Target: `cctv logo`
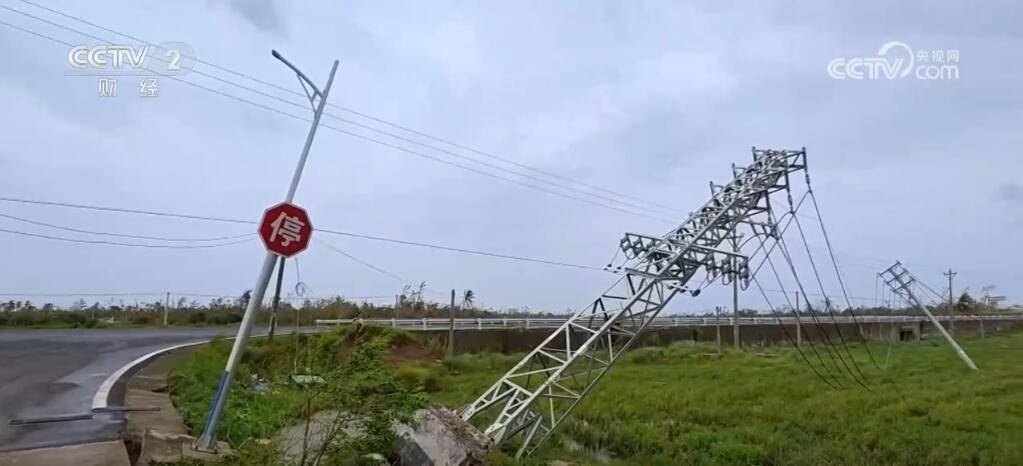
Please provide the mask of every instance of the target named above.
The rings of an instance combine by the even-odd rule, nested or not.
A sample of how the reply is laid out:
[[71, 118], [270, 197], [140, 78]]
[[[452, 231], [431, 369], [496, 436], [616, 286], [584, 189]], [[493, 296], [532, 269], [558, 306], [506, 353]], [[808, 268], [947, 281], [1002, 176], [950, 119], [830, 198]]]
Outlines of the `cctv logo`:
[[80, 45], [71, 48], [67, 55], [69, 64], [76, 69], [82, 70], [87, 69], [109, 70], [107, 69], [119, 70], [126, 66], [136, 69], [141, 69], [151, 46], [136, 47], [129, 45], [100, 45], [94, 46]]

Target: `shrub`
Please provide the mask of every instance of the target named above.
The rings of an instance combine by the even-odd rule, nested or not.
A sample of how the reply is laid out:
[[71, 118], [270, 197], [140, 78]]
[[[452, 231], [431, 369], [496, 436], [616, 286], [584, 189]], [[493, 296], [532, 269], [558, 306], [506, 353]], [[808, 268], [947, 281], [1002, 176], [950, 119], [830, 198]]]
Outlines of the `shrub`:
[[420, 388], [427, 392], [436, 392], [442, 389], [442, 385], [440, 377], [435, 370], [427, 367], [412, 365], [403, 365], [396, 369], [395, 374], [397, 377], [413, 388]]

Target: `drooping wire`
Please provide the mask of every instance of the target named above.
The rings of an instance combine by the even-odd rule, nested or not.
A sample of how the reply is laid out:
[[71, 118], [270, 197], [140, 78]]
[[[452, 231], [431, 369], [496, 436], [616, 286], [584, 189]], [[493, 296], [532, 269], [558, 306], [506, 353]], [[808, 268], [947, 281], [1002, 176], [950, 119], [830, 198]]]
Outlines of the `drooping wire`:
[[[794, 216], [787, 212], [776, 219], [772, 211], [768, 211], [768, 215], [771, 222], [776, 227], [776, 237], [782, 237], [791, 225]], [[778, 246], [778, 242], [775, 241], [766, 252], [765, 256], [757, 266], [752, 273], [754, 275], [759, 272], [776, 246]], [[802, 205], [806, 197], [804, 193], [804, 195], [791, 211], [796, 213]], [[779, 230], [777, 230], [777, 225], [783, 221], [787, 223]], [[760, 247], [750, 256], [753, 257], [761, 249], [764, 243], [762, 241]], [[784, 219], [790, 217], [786, 220]]]
[[[786, 339], [796, 350], [800, 357], [811, 370], [814, 374], [830, 387], [837, 390], [841, 385], [835, 385], [818, 371], [817, 367], [812, 364], [800, 347], [789, 334], [787, 327], [783, 322], [780, 315], [776, 311], [773, 305], [767, 296], [764, 290], [755, 276], [751, 276], [751, 280], [756, 285], [762, 296], [779, 325], [782, 330], [783, 334]], [[797, 325], [799, 324], [797, 314]]]
[[832, 266], [835, 270], [835, 275], [838, 279], [838, 283], [842, 290], [842, 294], [845, 298], [846, 310], [852, 318], [852, 322], [856, 325], [856, 329], [859, 333], [859, 339], [863, 346], [863, 348], [874, 367], [880, 369], [869, 344], [866, 344], [866, 337], [863, 333], [863, 328], [860, 324], [852, 305], [852, 300], [849, 299], [849, 292], [845, 285], [845, 280], [842, 276], [842, 272], [838, 265], [838, 261], [835, 256], [835, 248], [832, 246], [831, 239], [828, 234], [828, 230], [825, 226], [824, 216], [820, 216], [820, 206], [817, 202], [817, 196], [813, 192], [813, 188], [810, 184], [810, 175], [808, 171], [806, 174], [806, 190], [810, 195], [810, 199], [813, 203], [813, 210], [817, 216], [817, 222], [820, 226], [820, 234], [825, 237], [825, 242], [828, 246], [828, 254], [831, 259]]
[[[779, 273], [772, 260], [771, 255], [776, 247], [784, 246], [781, 242], [806, 198], [808, 194], [804, 193], [796, 204], [789, 203], [789, 211], [777, 218], [772, 209], [767, 212], [770, 225], [774, 225], [773, 237], [774, 241], [766, 252], [763, 258], [751, 275], [756, 276], [766, 262], [774, 274], [780, 290], [784, 295], [787, 304], [794, 309], [797, 309], [789, 299]], [[827, 332], [822, 326], [821, 322], [811, 308], [811, 317], [819, 334], [823, 336], [826, 342], [824, 346], [825, 351], [835, 365], [836, 370], [840, 371], [832, 351], [834, 350]], [[844, 388], [844, 383], [834, 374], [817, 349], [812, 339], [808, 337], [807, 341], [822, 367], [835, 381], [839, 386]], [[798, 278], [793, 267], [793, 276], [796, 280], [803, 295], [809, 306], [809, 299]], [[765, 243], [763, 238], [751, 257], [755, 256], [757, 251], [762, 250]], [[780, 230], [776, 227], [783, 221], [785, 222]], [[799, 319], [798, 310], [795, 310], [795, 318]], [[783, 254], [787, 254], [786, 250], [782, 250]]]
[[[858, 332], [861, 343], [868, 356], [868, 358], [875, 368], [880, 368], [877, 363], [867, 342], [867, 340], [852, 304], [830, 240], [823, 219], [819, 205], [811, 185], [810, 180], [809, 172], [806, 172], [805, 178], [807, 190], [815, 210], [822, 234], [826, 244], [830, 259], [847, 306], [847, 311], [852, 318]], [[797, 225], [802, 236], [802, 230], [797, 221]], [[807, 251], [809, 255], [809, 247], [807, 244]]]
[[345, 251], [327, 242], [320, 240], [315, 240], [320, 244], [324, 245], [329, 249], [353, 261], [378, 272], [388, 277], [396, 280], [404, 284], [411, 285], [412, 282], [401, 277], [386, 270], [372, 264], [352, 255]]
[[[854, 380], [857, 374], [862, 381], [856, 380], [860, 385], [869, 390], [866, 384], [868, 383], [857, 362], [853, 356], [842, 332], [841, 327], [838, 323], [829, 297], [825, 296], [825, 309], [832, 318], [832, 325], [838, 337], [839, 341], [855, 372]], [[794, 217], [794, 222], [807, 255], [811, 268], [822, 294], [827, 294], [814, 259], [798, 217]], [[846, 364], [845, 357], [839, 354], [839, 358], [845, 366]]]
[[[840, 388], [846, 387], [826, 362], [818, 350], [816, 345], [811, 338], [807, 335], [806, 340], [822, 368], [827, 374], [833, 378], [835, 382]], [[793, 309], [793, 313], [798, 325], [802, 326], [802, 321], [800, 318], [800, 310], [789, 299], [787, 293], [784, 293], [785, 299], [787, 305]], [[781, 278], [773, 261], [768, 256], [768, 263], [771, 270], [779, 287], [784, 288]], [[826, 330], [822, 329], [819, 322], [816, 323], [817, 333], [826, 336]], [[817, 320], [812, 316], [813, 312], [811, 308], [811, 320]], [[835, 356], [831, 355], [832, 363]], [[825, 350], [831, 347], [825, 346]], [[836, 370], [838, 370], [836, 363]]]
[[[813, 320], [818, 331], [822, 336], [826, 343], [825, 347], [829, 356], [837, 368], [840, 363], [852, 377], [854, 381], [865, 388], [868, 388], [857, 377], [855, 372], [849, 367], [845, 360], [836, 348], [828, 332], [824, 327], [819, 318], [811, 302], [799, 277], [790, 253], [783, 237], [778, 239], [779, 246], [783, 256], [798, 287], [806, 302], [808, 310]], [[826, 302], [829, 298], [825, 297]]]
[[[812, 338], [806, 338], [807, 342], [824, 372], [835, 382], [833, 383], [819, 373], [802, 352], [798, 344], [794, 345], [800, 353], [803, 358], [815, 373], [830, 386], [834, 388], [844, 388], [844, 385], [828, 366], [818, 350]], [[772, 244], [771, 248], [767, 253], [761, 263], [761, 267], [765, 261], [768, 263], [781, 290], [787, 305], [793, 309], [793, 314], [798, 326], [802, 329], [802, 323], [799, 316], [799, 311], [789, 299], [788, 293], [784, 291], [784, 285], [777, 270], [772, 261], [770, 255], [774, 248], [777, 244]], [[760, 268], [759, 266], [751, 276], [759, 290], [764, 294], [764, 290], [756, 278]], [[765, 294], [764, 298], [771, 308], [771, 312], [778, 317]], [[766, 238], [760, 238], [760, 250], [766, 241]], [[791, 221], [782, 229], [782, 235], [791, 222]], [[774, 216], [771, 212], [768, 212], [769, 218]], [[772, 225], [777, 225], [775, 221], [771, 221]], [[777, 243], [777, 238], [772, 237], [775, 241]]]

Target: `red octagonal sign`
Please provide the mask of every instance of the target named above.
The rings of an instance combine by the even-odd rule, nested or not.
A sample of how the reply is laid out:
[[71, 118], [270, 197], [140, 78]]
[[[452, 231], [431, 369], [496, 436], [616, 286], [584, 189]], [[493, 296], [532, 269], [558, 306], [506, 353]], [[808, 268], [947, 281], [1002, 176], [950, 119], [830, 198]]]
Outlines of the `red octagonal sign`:
[[283, 257], [290, 257], [306, 249], [308, 245], [313, 229], [306, 211], [302, 208], [290, 203], [281, 203], [267, 209], [260, 224], [259, 233], [262, 240], [268, 251]]

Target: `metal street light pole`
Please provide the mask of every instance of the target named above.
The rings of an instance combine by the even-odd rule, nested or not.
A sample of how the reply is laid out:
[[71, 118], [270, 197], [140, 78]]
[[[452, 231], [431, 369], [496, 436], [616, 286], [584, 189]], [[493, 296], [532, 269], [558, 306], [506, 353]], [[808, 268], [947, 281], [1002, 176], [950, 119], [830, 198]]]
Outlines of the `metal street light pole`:
[[[234, 375], [247, 343], [256, 314], [263, 300], [268, 282], [278, 258], [276, 254], [268, 251], [265, 256], [228, 360], [209, 411], [203, 432], [193, 445], [196, 450], [216, 452], [217, 448], [216, 441], [216, 428], [223, 410]], [[322, 91], [305, 75], [275, 50], [271, 54], [296, 73], [314, 111], [314, 118], [285, 199], [285, 203], [292, 203], [322, 114], [326, 103], [339, 62], [334, 60], [326, 86]], [[312, 94], [306, 86], [312, 87]]]

